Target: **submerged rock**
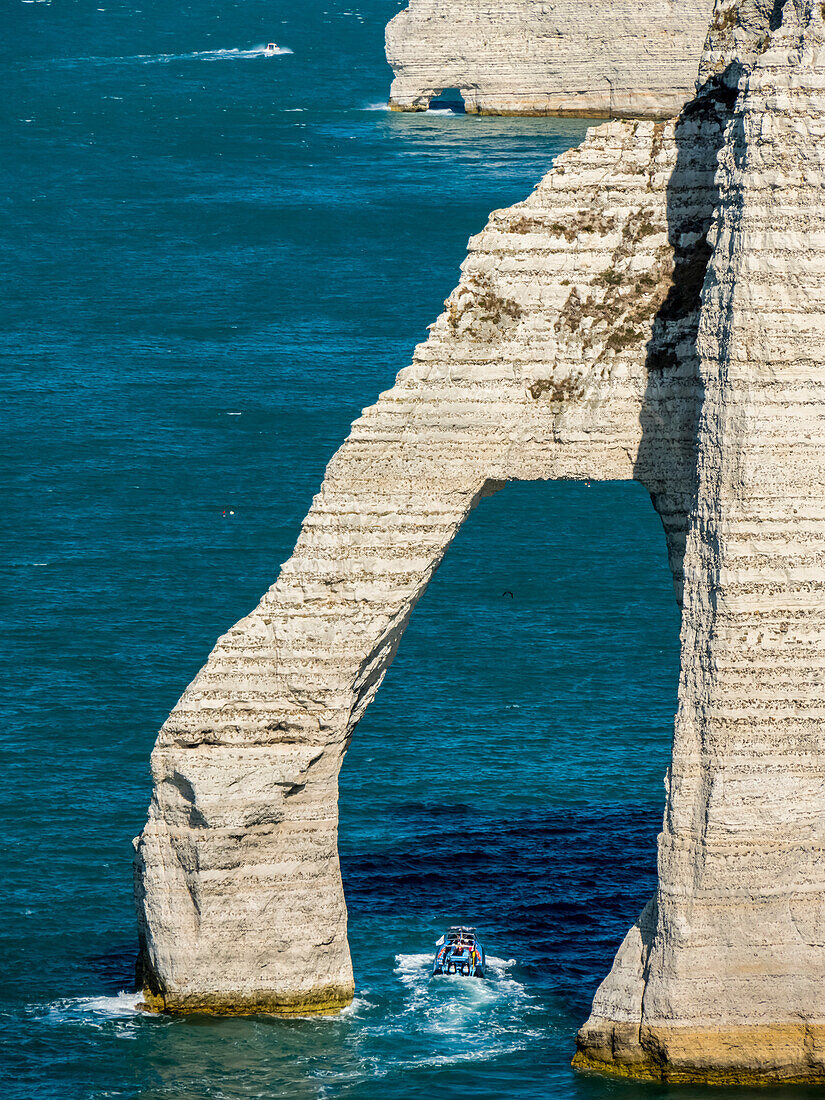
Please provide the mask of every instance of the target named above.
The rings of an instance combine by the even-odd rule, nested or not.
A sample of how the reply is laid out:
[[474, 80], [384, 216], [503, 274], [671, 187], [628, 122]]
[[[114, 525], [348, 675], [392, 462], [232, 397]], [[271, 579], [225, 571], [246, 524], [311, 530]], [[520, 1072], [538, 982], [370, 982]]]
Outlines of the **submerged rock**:
[[409, 6], [392, 20], [386, 30], [386, 54], [395, 74], [390, 96], [390, 106], [400, 110], [424, 110], [444, 88], [461, 92], [468, 113], [607, 117], [666, 118], [674, 116], [693, 95], [697, 69], [714, 0], [600, 0], [587, 4], [562, 0], [536, 3], [531, 0], [410, 0]]

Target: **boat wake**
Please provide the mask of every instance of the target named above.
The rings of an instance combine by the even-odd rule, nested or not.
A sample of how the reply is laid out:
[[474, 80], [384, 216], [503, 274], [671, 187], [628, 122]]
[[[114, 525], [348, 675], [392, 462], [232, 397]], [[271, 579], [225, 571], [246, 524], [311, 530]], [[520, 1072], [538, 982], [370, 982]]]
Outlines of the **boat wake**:
[[424, 1042], [421, 1057], [412, 1059], [410, 1064], [445, 1065], [467, 1061], [485, 1061], [526, 1048], [543, 1034], [538, 1026], [530, 1027], [530, 1018], [537, 1010], [537, 1006], [523, 984], [510, 973], [516, 961], [486, 956], [486, 979], [457, 976], [431, 978], [432, 953], [397, 955], [395, 972], [404, 988], [404, 1007], [398, 1022], [400, 1031], [413, 1032]]
[[55, 59], [54, 63], [60, 65], [72, 65], [84, 63], [100, 65], [137, 64], [166, 64], [185, 61], [222, 61], [245, 60], [291, 55], [293, 51], [286, 47], [280, 47], [268, 52], [265, 43], [246, 49], [236, 48], [196, 51], [187, 53], [134, 55], [117, 57], [89, 57], [69, 59]]
[[[387, 991], [368, 990], [335, 1018], [356, 1037], [358, 1072], [374, 1080], [402, 1076], [410, 1072], [466, 1064], [479, 1065], [525, 1049], [546, 1037], [539, 1017], [541, 1007], [511, 972], [516, 961], [487, 957], [487, 979], [456, 976], [431, 978], [433, 953], [397, 954], [393, 971], [396, 990], [387, 997]], [[352, 1081], [352, 1068], [335, 1070], [326, 1065], [312, 1076], [322, 1084], [321, 1097], [332, 1084], [342, 1084]]]
[[510, 975], [509, 971], [516, 963], [514, 959], [506, 960], [490, 956], [486, 956], [487, 978], [483, 979], [454, 975], [432, 978], [433, 953], [396, 955], [396, 973], [407, 990], [407, 997], [412, 1007], [429, 1003], [434, 1000], [443, 1001], [445, 991], [460, 998], [464, 1004], [481, 1006], [501, 1002], [511, 1008], [531, 1000], [524, 986]]
[[286, 47], [278, 47], [273, 51], [267, 52], [265, 44], [246, 49], [240, 49], [236, 48], [204, 51], [182, 54], [168, 55], [156, 55], [150, 58], [142, 59], [158, 63], [163, 63], [171, 61], [192, 60], [217, 61], [226, 60], [241, 60], [267, 57], [291, 55], [293, 51]]

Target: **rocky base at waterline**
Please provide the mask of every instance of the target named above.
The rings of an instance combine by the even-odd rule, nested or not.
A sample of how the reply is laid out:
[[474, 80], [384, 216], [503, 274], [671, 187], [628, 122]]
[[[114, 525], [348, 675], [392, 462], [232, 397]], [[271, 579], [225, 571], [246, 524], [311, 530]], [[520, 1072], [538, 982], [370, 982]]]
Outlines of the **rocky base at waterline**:
[[291, 996], [282, 992], [275, 996], [269, 996], [261, 992], [228, 992], [217, 995], [201, 994], [186, 995], [151, 993], [147, 987], [143, 988], [141, 1008], [149, 1011], [174, 1015], [244, 1016], [255, 1015], [271, 1015], [281, 1017], [299, 1017], [335, 1014], [352, 1003], [355, 988], [342, 986], [315, 989]]
[[173, 1015], [199, 1014], [221, 1016], [271, 1015], [284, 1017], [333, 1014], [350, 1005], [354, 995], [354, 984], [352, 980], [326, 985], [310, 984], [305, 981], [291, 991], [282, 983], [275, 989], [264, 989], [260, 978], [255, 982], [251, 975], [234, 989], [208, 990], [202, 981], [199, 989], [191, 982], [176, 989], [162, 980], [145, 947], [140, 950], [136, 966], [136, 985], [142, 992], [143, 999], [141, 1007], [145, 1010]]
[[525, 0], [462, 0], [448, 4], [443, 0], [411, 0], [410, 5], [390, 22], [386, 32], [386, 55], [395, 75], [389, 102], [394, 110], [424, 110], [442, 89], [460, 89], [468, 113], [662, 119], [675, 116], [693, 94], [697, 70], [713, 6], [712, 0], [598, 0], [586, 5], [566, 0], [538, 4]]
[[577, 1052], [572, 1065], [579, 1070], [671, 1084], [700, 1083], [723, 1086], [750, 1086], [778, 1084], [825, 1084], [825, 1021], [818, 1024], [790, 1021], [784, 1024], [726, 1027], [650, 1027], [641, 1032], [637, 1025], [609, 1023], [600, 1028], [588, 1027], [579, 1032]]

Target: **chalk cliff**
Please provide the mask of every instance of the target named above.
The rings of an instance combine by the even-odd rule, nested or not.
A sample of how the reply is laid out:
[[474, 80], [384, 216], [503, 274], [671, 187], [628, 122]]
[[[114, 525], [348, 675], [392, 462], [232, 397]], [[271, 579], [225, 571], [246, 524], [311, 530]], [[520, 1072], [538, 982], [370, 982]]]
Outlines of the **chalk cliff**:
[[162, 1007], [235, 1011], [346, 1004], [353, 989], [336, 844], [338, 771], [353, 728], [378, 688], [415, 604], [463, 521], [481, 498], [512, 478], [641, 478], [652, 488], [669, 534], [677, 577], [684, 542], [699, 402], [695, 348], [700, 270], [684, 296], [672, 296], [674, 268], [688, 269], [710, 223], [715, 158], [698, 134], [721, 124], [703, 117], [679, 123], [680, 134], [697, 136], [677, 170], [676, 123], [613, 123], [593, 132], [581, 150], [567, 153], [527, 201], [493, 214], [486, 229], [472, 241], [460, 283], [412, 363], [375, 405], [365, 411], [330, 464], [291, 558], [257, 609], [223, 637], [160, 731], [153, 757], [154, 794], [149, 819], [138, 845], [138, 888], [148, 988]]
[[[658, 896], [630, 932], [580, 1034], [580, 1064], [609, 1065], [646, 1076], [739, 1083], [770, 1077], [802, 1080], [825, 1077], [825, 752], [823, 719], [825, 650], [825, 494], [825, 381], [822, 370], [825, 305], [825, 39], [821, 3], [787, 2], [780, 28], [763, 27], [753, 68], [743, 76], [720, 156], [719, 199], [709, 240], [714, 250], [704, 289], [698, 345], [703, 402], [698, 434], [696, 493], [686, 547], [680, 696], [664, 826], [659, 843]], [[734, 21], [735, 8], [726, 4], [718, 26]]]
[[458, 0], [414, 0], [388, 24], [385, 51], [395, 74], [390, 95], [391, 107], [401, 110], [424, 110], [437, 91], [459, 88], [470, 113], [576, 115], [586, 117], [668, 118], [674, 116], [693, 95], [698, 65], [714, 0], [593, 0], [589, 4], [566, 0]]
[[470, 245], [460, 282], [412, 363], [359, 419], [329, 466], [292, 556], [255, 611], [224, 635], [163, 726], [152, 757], [154, 792], [147, 825], [137, 842], [136, 881], [147, 1002], [168, 1011], [324, 1011], [347, 1003], [354, 989], [337, 852], [337, 776], [353, 729], [380, 685], [414, 606], [470, 509], [510, 479], [637, 479], [648, 487], [663, 523], [683, 617], [679, 705], [659, 858], [659, 890], [629, 934], [579, 1036], [578, 1065], [638, 1076], [722, 1081], [825, 1079], [825, 873], [823, 869], [825, 594], [823, 583], [825, 395], [819, 362], [825, 323], [825, 33], [821, 3], [794, 0], [719, 0], [702, 66], [703, 93], [674, 121], [613, 122], [592, 130], [581, 147], [565, 154], [528, 199], [494, 215]]

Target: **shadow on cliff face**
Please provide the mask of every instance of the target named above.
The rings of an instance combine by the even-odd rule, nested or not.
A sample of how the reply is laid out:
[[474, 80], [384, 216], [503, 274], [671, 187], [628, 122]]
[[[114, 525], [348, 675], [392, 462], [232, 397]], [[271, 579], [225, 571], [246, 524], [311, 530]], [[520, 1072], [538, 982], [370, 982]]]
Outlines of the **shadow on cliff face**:
[[663, 519], [678, 596], [681, 600], [683, 543], [696, 493], [696, 454], [704, 393], [700, 377], [697, 344], [703, 288], [712, 252], [707, 237], [720, 196], [716, 176], [718, 157], [735, 101], [740, 67], [735, 64], [708, 81], [698, 96], [686, 106], [676, 123], [677, 160], [667, 191], [667, 217], [669, 241], [674, 251], [671, 284], [655, 318], [646, 358], [647, 384], [641, 415], [642, 436], [634, 475], [649, 488], [655, 506]]
[[[710, 78], [695, 99], [685, 107], [675, 126], [677, 160], [667, 191], [667, 218], [669, 241], [674, 253], [671, 284], [655, 318], [646, 358], [647, 384], [641, 415], [642, 436], [634, 475], [649, 488], [653, 504], [662, 519], [679, 603], [683, 603], [684, 547], [698, 488], [697, 469], [699, 434], [704, 398], [698, 344], [703, 292], [713, 251], [707, 237], [721, 196], [717, 179], [718, 159], [736, 100], [741, 66], [734, 62], [725, 71]], [[656, 920], [639, 926], [649, 950]]]

